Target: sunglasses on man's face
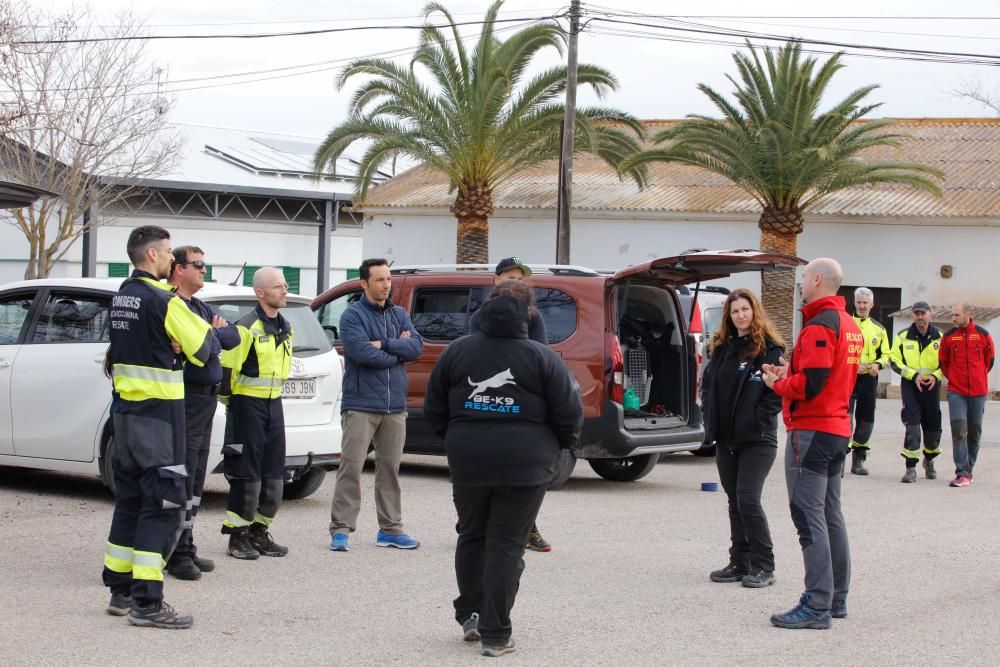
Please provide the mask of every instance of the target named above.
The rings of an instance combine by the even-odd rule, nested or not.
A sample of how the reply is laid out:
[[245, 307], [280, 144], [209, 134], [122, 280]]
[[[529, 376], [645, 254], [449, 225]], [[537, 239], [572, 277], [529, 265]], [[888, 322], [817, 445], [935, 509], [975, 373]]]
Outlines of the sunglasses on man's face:
[[206, 263], [202, 260], [192, 260], [194, 261], [180, 262], [175, 263], [182, 266], [190, 265], [195, 267], [196, 269], [201, 270], [206, 268]]

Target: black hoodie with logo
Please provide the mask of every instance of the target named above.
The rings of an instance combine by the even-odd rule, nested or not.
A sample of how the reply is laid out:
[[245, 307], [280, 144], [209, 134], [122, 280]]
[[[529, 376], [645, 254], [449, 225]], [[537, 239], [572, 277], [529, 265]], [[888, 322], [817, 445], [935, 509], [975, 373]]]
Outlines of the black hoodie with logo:
[[745, 336], [732, 338], [715, 350], [702, 378], [702, 399], [707, 440], [723, 443], [734, 449], [748, 445], [777, 445], [777, 416], [781, 411], [781, 399], [763, 383], [762, 366], [766, 364], [778, 365], [784, 349], [772, 341], [767, 341], [764, 353], [756, 357], [749, 357], [749, 338]]
[[456, 340], [442, 353], [434, 368], [425, 394], [424, 411], [434, 431], [443, 437], [453, 484], [460, 487], [495, 486], [534, 486], [547, 484], [553, 475], [559, 448], [572, 448], [579, 439], [583, 416], [581, 400], [575, 379], [560, 357], [546, 346], [528, 338], [528, 308], [522, 301], [509, 295], [487, 300], [479, 312], [480, 331]]

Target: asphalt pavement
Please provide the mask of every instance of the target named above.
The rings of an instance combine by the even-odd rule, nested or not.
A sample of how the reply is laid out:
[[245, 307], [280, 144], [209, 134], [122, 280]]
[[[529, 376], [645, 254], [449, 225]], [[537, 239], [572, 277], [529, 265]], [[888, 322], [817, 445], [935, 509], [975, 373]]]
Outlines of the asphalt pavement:
[[[647, 665], [680, 664], [995, 664], [1000, 641], [1000, 531], [1000, 403], [988, 405], [981, 458], [971, 487], [950, 489], [951, 447], [946, 425], [939, 480], [904, 484], [898, 400], [880, 400], [868, 478], [846, 475], [843, 496], [854, 564], [848, 616], [826, 631], [774, 629], [768, 615], [792, 607], [802, 591], [802, 557], [788, 510], [780, 452], [763, 496], [776, 550], [777, 584], [764, 590], [709, 582], [708, 572], [727, 563], [728, 531], [725, 494], [700, 491], [702, 481], [718, 481], [714, 460], [683, 454], [671, 456], [643, 481], [623, 484], [601, 480], [582, 462], [565, 488], [547, 495], [538, 524], [555, 549], [550, 554], [529, 553], [513, 618], [517, 651], [501, 658], [502, 664]], [[109, 596], [99, 577], [113, 502], [98, 480], [84, 476], [0, 468], [0, 518], [4, 527], [0, 552], [0, 640], [4, 665], [139, 664], [143, 665], [464, 664], [479, 661], [478, 645], [465, 643], [453, 618], [455, 519], [446, 468], [441, 458], [406, 456], [402, 472], [405, 529], [424, 543], [411, 553], [376, 547], [371, 467], [365, 469], [360, 527], [347, 554], [328, 551], [327, 519], [334, 483], [333, 473], [313, 497], [283, 504], [271, 532], [292, 550], [288, 557], [245, 562], [228, 558], [219, 528], [224, 517], [226, 481], [211, 477], [194, 533], [202, 555], [216, 560], [217, 570], [194, 583], [166, 578], [166, 601], [195, 618], [193, 629], [180, 631], [141, 629], [103, 612]]]

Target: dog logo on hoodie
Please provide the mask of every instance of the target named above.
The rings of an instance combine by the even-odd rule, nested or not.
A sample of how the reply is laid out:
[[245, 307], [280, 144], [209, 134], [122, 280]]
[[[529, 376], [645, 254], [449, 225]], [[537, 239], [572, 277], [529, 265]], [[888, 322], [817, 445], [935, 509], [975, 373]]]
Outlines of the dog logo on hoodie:
[[479, 382], [473, 381], [469, 376], [468, 381], [470, 386], [474, 387], [472, 393], [468, 396], [467, 400], [471, 399], [478, 394], [481, 394], [488, 389], [497, 389], [508, 384], [516, 384], [509, 368], [485, 380]]

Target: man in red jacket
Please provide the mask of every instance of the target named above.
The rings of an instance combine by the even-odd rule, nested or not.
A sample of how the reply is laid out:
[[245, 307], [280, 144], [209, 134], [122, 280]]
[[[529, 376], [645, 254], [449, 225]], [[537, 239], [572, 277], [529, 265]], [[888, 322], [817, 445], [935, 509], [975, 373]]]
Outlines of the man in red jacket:
[[953, 444], [953, 456], [956, 468], [956, 478], [949, 483], [953, 487], [966, 487], [973, 482], [973, 470], [979, 451], [985, 405], [988, 392], [988, 375], [994, 364], [995, 354], [994, 343], [988, 331], [976, 325], [972, 319], [972, 306], [963, 302], [952, 307], [952, 321], [955, 326], [943, 335], [939, 352], [940, 367], [948, 382], [948, 402]]
[[783, 416], [788, 433], [785, 452], [786, 481], [791, 512], [803, 551], [806, 590], [797, 605], [786, 612], [772, 615], [771, 622], [778, 627], [796, 629], [829, 629], [832, 617], [842, 618], [847, 616], [846, 600], [850, 577], [850, 558], [846, 525], [841, 509], [841, 477], [848, 443], [852, 432], [848, 409], [864, 344], [864, 338], [858, 326], [846, 312], [844, 299], [836, 295], [843, 278], [842, 268], [834, 259], [821, 258], [812, 261], [804, 269], [801, 287], [803, 324], [794, 348], [790, 365], [764, 365], [764, 382], [783, 398]]

